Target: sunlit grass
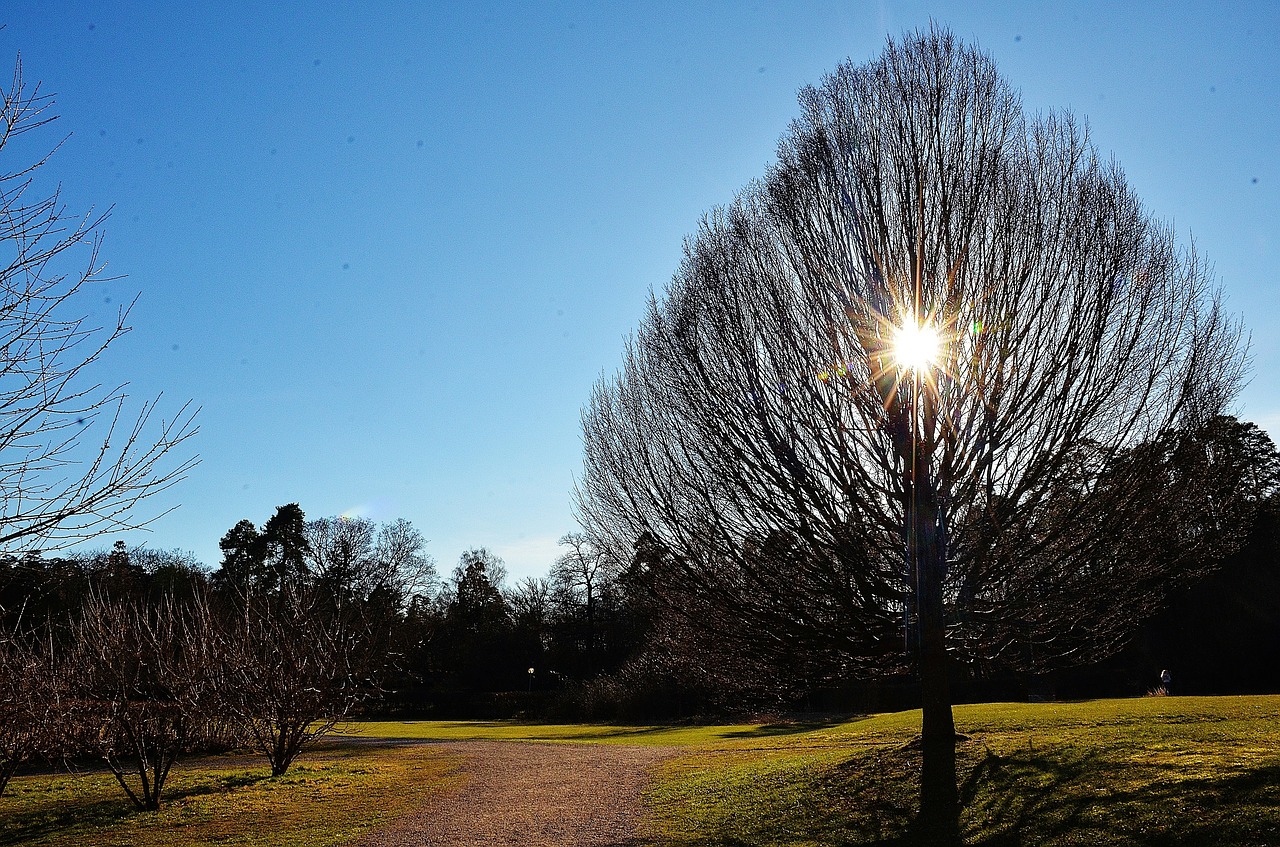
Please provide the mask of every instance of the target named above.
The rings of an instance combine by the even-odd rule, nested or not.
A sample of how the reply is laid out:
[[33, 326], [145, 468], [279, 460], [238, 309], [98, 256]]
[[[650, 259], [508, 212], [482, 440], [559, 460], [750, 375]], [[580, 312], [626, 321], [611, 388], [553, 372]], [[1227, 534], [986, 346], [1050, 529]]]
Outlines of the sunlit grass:
[[[1186, 698], [1174, 697], [1059, 704], [990, 704], [956, 707], [957, 730], [968, 737], [958, 749], [966, 810], [962, 821], [967, 843], [981, 845], [1280, 845], [1280, 697]], [[648, 794], [649, 817], [644, 828], [655, 843], [678, 845], [824, 845], [899, 844], [915, 808], [919, 754], [909, 743], [919, 731], [918, 711], [879, 716], [798, 734], [722, 742], [663, 763]]]
[[161, 810], [135, 813], [112, 777], [106, 773], [17, 776], [0, 802], [0, 845], [34, 844], [62, 847], [85, 845], [156, 847], [183, 847], [209, 844], [294, 846], [342, 844], [459, 782], [459, 758], [432, 747], [362, 746], [318, 751], [297, 762], [283, 777], [271, 779], [265, 762], [224, 756], [177, 764], [168, 782]]
[[[919, 712], [902, 712], [837, 723], [704, 726], [533, 725], [510, 722], [368, 721], [348, 723], [332, 744], [308, 755], [281, 779], [269, 779], [265, 762], [231, 756], [178, 764], [171, 779], [164, 808], [157, 812], [135, 813], [108, 774], [18, 776], [0, 802], [0, 844], [179, 846], [204, 844], [265, 845], [336, 845], [416, 807], [438, 792], [462, 785], [458, 756], [435, 745], [395, 744], [399, 740], [485, 740], [660, 745], [680, 748], [658, 766], [647, 794], [643, 832], [652, 845], [900, 845], [916, 804]], [[956, 707], [957, 729], [967, 737], [958, 747], [966, 810], [962, 821], [967, 844], [994, 847], [1018, 845], [1221, 845], [1232, 846], [1280, 844], [1280, 697], [1185, 698], [1173, 697], [1057, 704], [987, 704]]]

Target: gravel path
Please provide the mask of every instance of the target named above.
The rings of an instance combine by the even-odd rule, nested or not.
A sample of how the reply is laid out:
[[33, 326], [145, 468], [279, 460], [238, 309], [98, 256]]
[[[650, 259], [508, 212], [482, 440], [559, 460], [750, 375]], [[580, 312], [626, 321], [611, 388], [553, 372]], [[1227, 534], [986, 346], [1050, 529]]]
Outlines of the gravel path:
[[474, 741], [440, 744], [441, 748], [463, 755], [465, 780], [459, 788], [428, 800], [419, 810], [353, 842], [360, 847], [461, 847], [465, 845], [530, 845], [534, 847], [625, 847], [642, 843], [635, 833], [641, 793], [649, 777], [649, 766], [675, 752], [669, 748], [601, 745]]

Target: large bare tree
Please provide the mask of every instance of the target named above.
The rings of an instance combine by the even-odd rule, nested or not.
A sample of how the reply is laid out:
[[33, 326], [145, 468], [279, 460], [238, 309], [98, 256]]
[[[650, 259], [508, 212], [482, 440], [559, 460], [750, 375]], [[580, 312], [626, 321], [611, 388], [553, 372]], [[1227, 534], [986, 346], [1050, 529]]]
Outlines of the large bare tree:
[[94, 375], [95, 365], [110, 346], [127, 332], [128, 307], [120, 309], [109, 322], [97, 326], [84, 312], [84, 295], [106, 276], [99, 255], [102, 217], [91, 212], [80, 218], [68, 212], [57, 188], [47, 188], [43, 169], [51, 154], [28, 156], [25, 136], [53, 121], [51, 98], [24, 82], [20, 61], [7, 88], [0, 85], [0, 550], [54, 549], [110, 531], [134, 528], [149, 521], [131, 511], [138, 501], [180, 480], [196, 460], [167, 461], [176, 448], [195, 433], [191, 409], [183, 405], [173, 417], [161, 419], [156, 401], [146, 402], [134, 413], [127, 411], [125, 385], [103, 385]]
[[852, 674], [916, 671], [923, 703], [920, 828], [936, 838], [956, 838], [959, 810], [949, 675], [956, 660], [1031, 665], [1084, 660], [1115, 648], [1168, 589], [1207, 567], [1237, 518], [1235, 500], [1214, 501], [1221, 464], [1181, 461], [1189, 451], [1213, 457], [1203, 435], [1237, 391], [1245, 360], [1239, 325], [1223, 314], [1205, 260], [1144, 208], [1116, 163], [1098, 155], [1085, 127], [1063, 112], [1029, 117], [988, 56], [936, 28], [890, 41], [881, 57], [861, 66], [848, 63], [800, 95], [802, 111], [779, 143], [777, 163], [728, 207], [712, 212], [686, 244], [684, 263], [628, 344], [621, 373], [600, 383], [584, 413], [585, 468], [579, 489], [580, 516], [592, 537], [616, 553], [633, 549], [637, 566], [693, 628], [731, 638], [735, 620], [761, 639], [754, 649], [802, 665], [807, 654]]

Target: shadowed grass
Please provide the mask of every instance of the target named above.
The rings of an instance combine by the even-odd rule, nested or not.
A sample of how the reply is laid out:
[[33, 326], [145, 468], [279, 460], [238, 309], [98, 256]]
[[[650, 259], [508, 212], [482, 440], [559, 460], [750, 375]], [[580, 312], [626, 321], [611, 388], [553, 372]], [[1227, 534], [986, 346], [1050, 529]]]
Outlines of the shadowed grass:
[[706, 745], [734, 737], [752, 736], [764, 728], [754, 725], [703, 726], [627, 726], [584, 724], [527, 724], [508, 721], [354, 721], [340, 726], [339, 738], [378, 738], [439, 741], [492, 740], [674, 746]]

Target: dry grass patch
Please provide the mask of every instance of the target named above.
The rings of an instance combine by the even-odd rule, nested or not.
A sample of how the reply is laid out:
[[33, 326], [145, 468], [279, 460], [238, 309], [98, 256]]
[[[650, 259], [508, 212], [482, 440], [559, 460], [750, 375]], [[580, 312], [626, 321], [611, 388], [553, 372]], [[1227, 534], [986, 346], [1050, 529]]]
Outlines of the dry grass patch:
[[0, 845], [48, 845], [52, 847], [79, 847], [86, 844], [127, 847], [187, 847], [191, 845], [262, 845], [306, 847], [341, 844], [426, 801], [431, 795], [460, 784], [460, 758], [429, 746], [367, 745], [319, 748], [281, 777], [270, 779], [265, 762], [237, 757], [217, 757], [179, 763], [174, 770], [160, 811], [134, 812], [109, 773], [34, 775], [14, 778], [8, 795], [0, 798]]

